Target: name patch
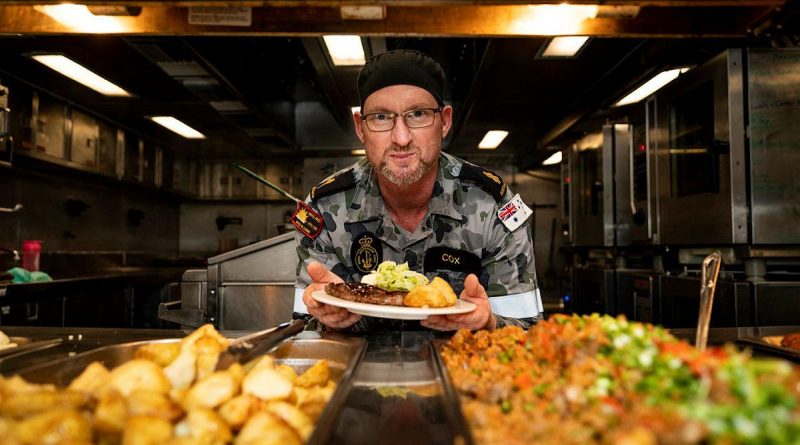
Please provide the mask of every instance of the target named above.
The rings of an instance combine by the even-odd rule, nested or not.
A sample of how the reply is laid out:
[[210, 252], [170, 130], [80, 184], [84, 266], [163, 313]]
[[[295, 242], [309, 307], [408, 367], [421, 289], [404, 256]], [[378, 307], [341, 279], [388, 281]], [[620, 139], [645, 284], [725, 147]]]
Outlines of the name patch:
[[303, 202], [298, 202], [297, 208], [291, 219], [291, 223], [303, 234], [311, 239], [315, 239], [320, 234], [324, 224], [323, 217], [312, 208]]
[[382, 244], [380, 239], [374, 234], [370, 232], [366, 232], [354, 238], [350, 253], [353, 266], [362, 274], [366, 274], [376, 269], [378, 264], [382, 263]]
[[427, 250], [424, 260], [424, 270], [427, 272], [432, 272], [436, 270], [447, 270], [459, 272], [480, 274], [481, 270], [481, 262], [479, 257], [471, 252], [444, 246], [437, 246]]

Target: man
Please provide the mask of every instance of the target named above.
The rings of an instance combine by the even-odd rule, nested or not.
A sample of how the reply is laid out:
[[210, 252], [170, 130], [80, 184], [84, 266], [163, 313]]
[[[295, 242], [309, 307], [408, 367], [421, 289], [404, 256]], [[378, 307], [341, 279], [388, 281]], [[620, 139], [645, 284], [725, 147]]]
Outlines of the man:
[[327, 329], [355, 331], [414, 329], [415, 325], [397, 320], [367, 317], [315, 301], [310, 293], [323, 289], [327, 282], [357, 281], [383, 261], [408, 262], [411, 269], [447, 280], [462, 299], [474, 303], [478, 309], [467, 314], [431, 316], [419, 323], [426, 328], [448, 331], [463, 328], [474, 330], [489, 329], [510, 324], [529, 327], [541, 313], [542, 304], [536, 284], [530, 226], [525, 222], [530, 211], [518, 197], [514, 197], [496, 174], [441, 152], [442, 141], [451, 129], [453, 109], [443, 102], [445, 75], [440, 65], [428, 56], [417, 51], [397, 50], [375, 56], [366, 63], [357, 77], [361, 111], [353, 116], [357, 136], [367, 149], [365, 159], [325, 180], [311, 190], [306, 202], [309, 206], [293, 217], [300, 259], [294, 312], [311, 315]]

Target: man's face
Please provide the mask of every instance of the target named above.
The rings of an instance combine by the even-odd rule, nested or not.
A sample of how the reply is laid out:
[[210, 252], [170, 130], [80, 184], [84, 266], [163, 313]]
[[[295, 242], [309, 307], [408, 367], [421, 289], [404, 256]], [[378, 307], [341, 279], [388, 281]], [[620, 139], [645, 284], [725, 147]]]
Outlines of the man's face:
[[[394, 185], [409, 185], [417, 182], [435, 166], [440, 153], [442, 140], [447, 134], [451, 126], [452, 110], [451, 106], [445, 106], [440, 113], [435, 113], [433, 125], [421, 128], [409, 128], [401, 116], [397, 117], [392, 130], [380, 132], [371, 131], [365, 122], [361, 120], [359, 115], [353, 116], [357, 135], [365, 147], [367, 157], [372, 166]], [[363, 115], [379, 112], [401, 114], [412, 110], [437, 108], [438, 104], [432, 95], [424, 89], [410, 85], [393, 85], [376, 91], [365, 100]]]

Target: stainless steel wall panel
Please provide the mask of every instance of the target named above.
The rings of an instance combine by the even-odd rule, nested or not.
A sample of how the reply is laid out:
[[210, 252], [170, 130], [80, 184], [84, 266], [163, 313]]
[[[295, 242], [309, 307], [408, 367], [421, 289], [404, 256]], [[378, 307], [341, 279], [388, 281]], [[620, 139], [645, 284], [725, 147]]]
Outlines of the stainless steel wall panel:
[[140, 177], [142, 182], [149, 185], [156, 185], [156, 170], [157, 166], [156, 155], [156, 146], [151, 142], [147, 140], [141, 140], [141, 154], [142, 158], [140, 173]]
[[615, 271], [611, 269], [583, 268], [576, 268], [574, 275], [574, 285], [572, 307], [574, 312], [581, 314], [602, 313], [606, 313], [614, 315], [618, 314], [618, 306], [615, 281]]
[[34, 96], [29, 87], [23, 84], [15, 82], [8, 82], [9, 91], [8, 104], [11, 112], [9, 125], [14, 142], [15, 151], [23, 150], [28, 151], [32, 150], [33, 146], [33, 118]]
[[753, 283], [753, 287], [755, 314], [755, 325], [760, 326], [796, 326], [800, 320], [800, 282], [759, 282]]
[[[124, 197], [121, 209], [126, 250], [130, 252], [150, 252], [168, 255], [177, 251], [179, 236], [179, 220], [178, 207], [175, 202], [156, 199], [148, 197], [129, 194]], [[127, 219], [127, 214], [130, 209], [141, 210], [145, 216], [137, 225], [132, 225]]]
[[199, 194], [198, 184], [199, 186], [198, 173], [198, 162], [181, 156], [176, 156], [173, 166], [172, 172], [173, 178], [172, 180], [174, 189], [192, 194]]
[[261, 285], [237, 285], [224, 285], [221, 289], [221, 316], [219, 328], [227, 330], [256, 330], [271, 327], [291, 320], [294, 298], [294, 284], [281, 286], [273, 285], [269, 286]]
[[294, 284], [296, 273], [297, 258], [293, 233], [288, 233], [209, 258], [207, 272], [208, 285], [205, 306], [218, 327], [231, 330], [264, 328], [276, 325], [291, 319], [294, 297]]
[[99, 136], [99, 127], [96, 119], [79, 110], [72, 108], [71, 113], [72, 127], [70, 141], [70, 161], [95, 170], [97, 166], [97, 160]]
[[117, 152], [117, 128], [101, 120], [96, 123], [98, 123], [97, 168], [99, 172], [109, 176], [116, 176]]
[[66, 159], [65, 112], [67, 107], [62, 103], [47, 95], [40, 95], [35, 93], [35, 110], [35, 152], [40, 153], [60, 159]]
[[294, 283], [296, 276], [296, 269], [298, 260], [293, 233], [288, 233], [228, 253], [233, 255], [223, 254], [209, 259], [209, 264], [219, 263], [221, 268], [220, 273], [223, 284], [231, 282], [288, 283]]
[[124, 155], [123, 172], [123, 178], [130, 181], [139, 182], [141, 181], [142, 146], [139, 137], [131, 133], [126, 132], [124, 136], [124, 147], [123, 151]]
[[[230, 197], [247, 197], [252, 198], [256, 197], [261, 185], [238, 169], [232, 167], [228, 165], [227, 172], [231, 184], [230, 189]], [[258, 162], [240, 162], [240, 164], [247, 168], [260, 174], [262, 169], [262, 164]]]
[[586, 146], [573, 145], [571, 159], [571, 177], [573, 190], [572, 213], [572, 226], [575, 246], [604, 246], [604, 241], [603, 190], [606, 185], [603, 181], [603, 155], [602, 136], [597, 140], [597, 144], [590, 144]]
[[[700, 277], [678, 277], [661, 275], [659, 279], [659, 291], [661, 302], [661, 324], [669, 328], [687, 328], [696, 327], [699, 313]], [[750, 288], [750, 283], [720, 280], [717, 284], [712, 308], [711, 327], [736, 327], [753, 326], [755, 322], [755, 315]]]
[[754, 244], [800, 244], [800, 176], [797, 171], [800, 164], [800, 135], [797, 128], [800, 123], [800, 51], [796, 49], [750, 49], [748, 53], [748, 87], [750, 154], [750, 191], [752, 198], [752, 235]]
[[602, 189], [602, 246], [614, 246], [615, 242], [615, 167], [615, 151], [617, 143], [617, 125], [603, 125], [603, 139], [601, 155]]
[[614, 124], [613, 129], [613, 170], [610, 183], [613, 187], [611, 218], [612, 222], [610, 230], [607, 228], [606, 239], [613, 238], [613, 243], [605, 245], [626, 246], [631, 245], [631, 227], [633, 223], [630, 202], [630, 162], [632, 146], [632, 126], [628, 124]]

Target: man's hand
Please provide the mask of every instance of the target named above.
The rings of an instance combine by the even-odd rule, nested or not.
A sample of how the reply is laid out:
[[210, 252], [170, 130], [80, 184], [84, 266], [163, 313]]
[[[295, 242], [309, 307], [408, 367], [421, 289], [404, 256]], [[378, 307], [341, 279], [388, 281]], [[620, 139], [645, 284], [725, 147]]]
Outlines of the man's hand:
[[422, 325], [429, 328], [438, 330], [447, 331], [457, 330], [462, 328], [472, 330], [486, 329], [493, 330], [496, 325], [496, 320], [492, 312], [488, 297], [483, 287], [479, 282], [478, 278], [473, 274], [469, 274], [465, 280], [464, 285], [464, 289], [461, 294], [460, 299], [476, 304], [477, 308], [473, 311], [465, 314], [445, 315], [436, 315], [430, 316], [425, 320], [421, 321]]
[[341, 278], [332, 272], [326, 269], [324, 265], [318, 262], [313, 262], [308, 265], [307, 269], [312, 282], [306, 288], [303, 295], [303, 301], [308, 310], [309, 314], [313, 316], [326, 326], [333, 329], [344, 329], [351, 326], [361, 319], [361, 315], [352, 313], [345, 309], [318, 302], [311, 297], [312, 293], [319, 290], [324, 290], [326, 284], [331, 282], [335, 283], [344, 282]]

